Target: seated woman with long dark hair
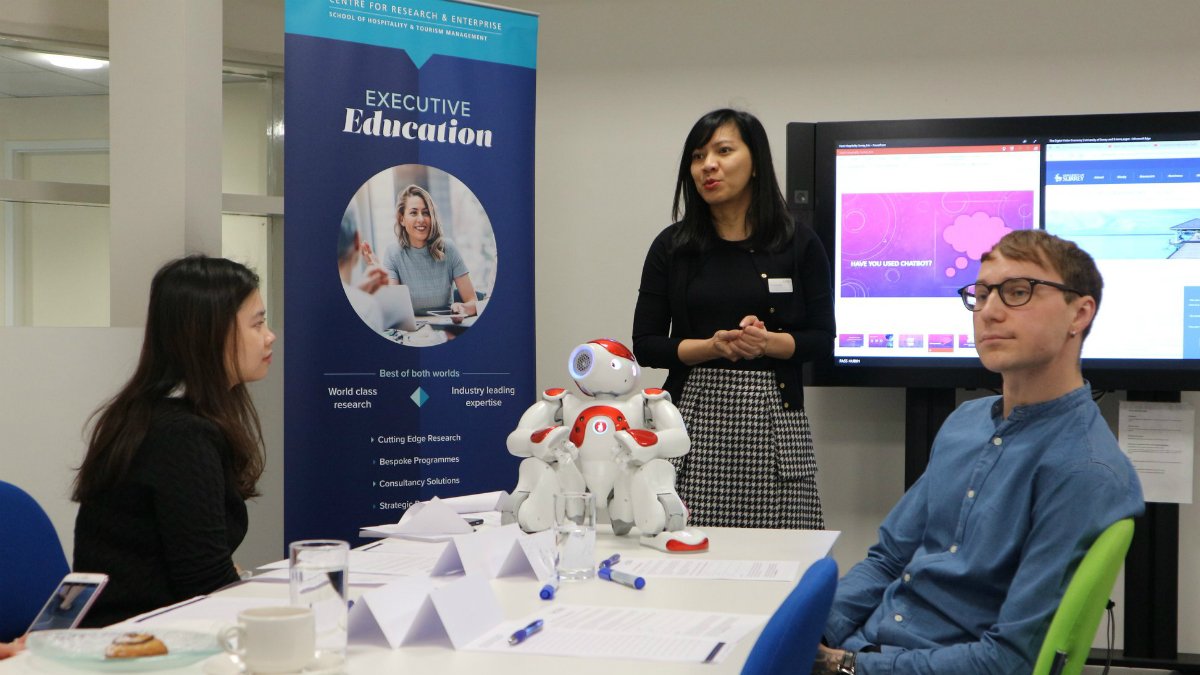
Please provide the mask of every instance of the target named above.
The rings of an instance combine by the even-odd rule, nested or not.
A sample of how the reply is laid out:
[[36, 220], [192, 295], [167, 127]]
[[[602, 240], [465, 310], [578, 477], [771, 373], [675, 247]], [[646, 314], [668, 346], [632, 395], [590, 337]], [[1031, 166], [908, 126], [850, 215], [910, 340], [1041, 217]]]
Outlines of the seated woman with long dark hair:
[[83, 623], [99, 627], [218, 588], [239, 578], [231, 555], [246, 535], [248, 520], [245, 499], [259, 495], [255, 486], [265, 466], [260, 422], [245, 384], [267, 376], [275, 336], [267, 326], [257, 275], [245, 266], [225, 259], [191, 256], [170, 262], [157, 272], [152, 282], [144, 340], [137, 368], [128, 383], [94, 414], [87, 452], [74, 483], [73, 499], [80, 504], [75, 526], [74, 570], [108, 574], [110, 581]]

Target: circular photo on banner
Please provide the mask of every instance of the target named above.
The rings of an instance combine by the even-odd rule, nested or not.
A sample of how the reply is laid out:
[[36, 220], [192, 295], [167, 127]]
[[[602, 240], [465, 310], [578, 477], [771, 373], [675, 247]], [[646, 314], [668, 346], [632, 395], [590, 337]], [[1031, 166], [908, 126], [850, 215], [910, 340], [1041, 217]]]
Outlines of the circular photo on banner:
[[494, 233], [485, 210], [473, 192], [458, 178], [437, 168], [418, 164], [394, 166], [374, 175], [357, 190], [344, 211], [338, 236], [337, 269], [348, 301], [364, 324], [389, 341], [412, 347], [435, 346], [456, 338], [472, 327], [485, 311], [497, 278], [498, 257]]

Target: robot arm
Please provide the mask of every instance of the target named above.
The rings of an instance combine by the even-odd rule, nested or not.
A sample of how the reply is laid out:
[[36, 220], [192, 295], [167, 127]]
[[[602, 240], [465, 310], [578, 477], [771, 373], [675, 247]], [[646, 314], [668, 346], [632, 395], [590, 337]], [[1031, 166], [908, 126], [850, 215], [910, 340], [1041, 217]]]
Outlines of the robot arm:
[[562, 400], [567, 394], [563, 389], [550, 389], [543, 393], [543, 399], [531, 406], [522, 416], [517, 427], [507, 437], [506, 445], [511, 454], [520, 457], [535, 457], [549, 463], [555, 463], [564, 452], [573, 458], [572, 448], [566, 441], [571, 427], [563, 426], [562, 415]]
[[617, 433], [616, 437], [622, 446], [624, 459], [636, 467], [654, 459], [678, 457], [688, 452], [690, 444], [682, 417], [671, 401], [668, 393], [658, 389], [648, 389], [643, 392], [643, 402], [647, 425], [653, 429], [633, 429]]
[[656, 456], [660, 458], [670, 458], [682, 456], [690, 450], [690, 442], [683, 419], [679, 411], [671, 401], [669, 392], [659, 389], [648, 389], [644, 391], [645, 400], [646, 422], [655, 432], [658, 438], [657, 445], [658, 451]]

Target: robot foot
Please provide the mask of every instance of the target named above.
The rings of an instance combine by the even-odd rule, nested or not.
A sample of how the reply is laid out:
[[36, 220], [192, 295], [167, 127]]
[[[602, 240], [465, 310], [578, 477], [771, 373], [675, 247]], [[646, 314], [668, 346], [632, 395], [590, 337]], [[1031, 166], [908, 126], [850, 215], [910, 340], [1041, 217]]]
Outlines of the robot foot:
[[665, 531], [653, 536], [642, 536], [640, 540], [641, 545], [672, 553], [702, 552], [709, 550], [709, 540], [707, 536], [702, 530], [694, 529], [686, 529], [677, 531]]
[[611, 523], [613, 533], [618, 536], [622, 536], [628, 534], [631, 530], [634, 523], [620, 520], [612, 520]]

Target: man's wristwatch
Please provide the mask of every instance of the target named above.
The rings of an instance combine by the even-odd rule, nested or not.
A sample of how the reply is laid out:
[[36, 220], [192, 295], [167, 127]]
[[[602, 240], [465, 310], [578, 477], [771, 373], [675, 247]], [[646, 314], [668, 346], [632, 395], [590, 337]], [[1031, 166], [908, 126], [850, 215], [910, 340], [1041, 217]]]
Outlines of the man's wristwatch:
[[856, 675], [856, 652], [844, 651], [836, 672], [840, 675]]

